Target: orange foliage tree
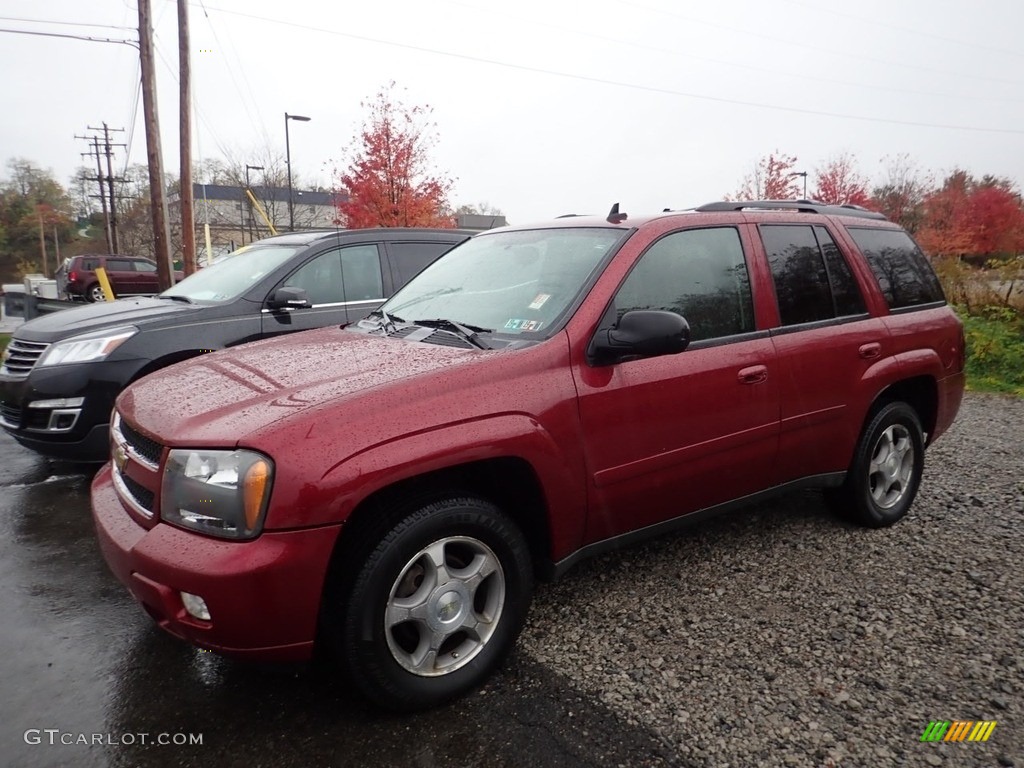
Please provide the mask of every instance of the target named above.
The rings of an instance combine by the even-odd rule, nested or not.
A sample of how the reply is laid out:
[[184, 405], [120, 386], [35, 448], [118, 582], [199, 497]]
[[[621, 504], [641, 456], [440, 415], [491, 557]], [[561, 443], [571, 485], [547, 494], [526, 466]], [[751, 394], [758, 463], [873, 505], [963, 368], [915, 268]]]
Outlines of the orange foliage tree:
[[358, 147], [346, 172], [335, 174], [348, 194], [347, 200], [338, 204], [339, 216], [348, 228], [391, 227], [453, 227], [455, 222], [447, 199], [454, 181], [434, 168], [429, 155], [437, 141], [436, 125], [429, 120], [432, 109], [427, 105], [408, 107], [395, 95], [394, 81], [378, 92], [373, 102], [360, 104], [370, 112], [355, 143]]
[[815, 169], [815, 188], [811, 196], [814, 200], [833, 205], [849, 204], [867, 207], [870, 201], [866, 179], [858, 172], [854, 157], [847, 153], [842, 153], [831, 158], [822, 166]]
[[928, 195], [924, 201], [924, 221], [916, 236], [923, 248], [935, 256], [965, 256], [981, 261], [988, 257], [1014, 255], [1024, 252], [1024, 207], [1011, 182], [1005, 179], [986, 177], [979, 181], [965, 171], [957, 169], [947, 177], [940, 188]]
[[796, 157], [782, 154], [777, 150], [758, 161], [751, 173], [745, 176], [733, 197], [727, 195], [725, 199], [748, 200], [780, 200], [797, 199], [802, 196], [802, 189], [793, 169], [797, 161]]

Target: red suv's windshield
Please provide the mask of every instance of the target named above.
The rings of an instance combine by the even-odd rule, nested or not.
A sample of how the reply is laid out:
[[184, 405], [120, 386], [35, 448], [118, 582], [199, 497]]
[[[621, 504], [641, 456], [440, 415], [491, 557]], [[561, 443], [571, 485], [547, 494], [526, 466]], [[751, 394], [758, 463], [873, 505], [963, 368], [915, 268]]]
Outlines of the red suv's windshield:
[[530, 230], [479, 235], [453, 250], [422, 272], [383, 306], [390, 317], [409, 321], [442, 318], [501, 333], [546, 332], [558, 326], [596, 268], [626, 234], [623, 230], [608, 228], [567, 228]]

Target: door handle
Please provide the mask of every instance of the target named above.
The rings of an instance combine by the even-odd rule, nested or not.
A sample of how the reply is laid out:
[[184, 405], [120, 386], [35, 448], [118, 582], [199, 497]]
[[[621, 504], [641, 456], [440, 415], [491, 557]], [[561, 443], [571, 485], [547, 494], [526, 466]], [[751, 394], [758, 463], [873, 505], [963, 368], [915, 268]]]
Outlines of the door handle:
[[762, 382], [766, 380], [768, 375], [768, 371], [766, 365], [759, 365], [741, 369], [738, 373], [738, 381], [742, 384], [754, 384]]
[[859, 348], [859, 356], [864, 359], [871, 359], [878, 358], [881, 353], [881, 344], [876, 342], [861, 345]]

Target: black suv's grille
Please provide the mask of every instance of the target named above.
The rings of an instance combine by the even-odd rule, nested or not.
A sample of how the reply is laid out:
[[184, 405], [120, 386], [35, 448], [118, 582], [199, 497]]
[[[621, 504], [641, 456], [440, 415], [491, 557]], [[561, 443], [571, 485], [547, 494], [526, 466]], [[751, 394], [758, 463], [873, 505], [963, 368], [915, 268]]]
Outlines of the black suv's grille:
[[49, 345], [49, 344], [21, 340], [13, 337], [4, 353], [4, 360], [0, 372], [10, 376], [26, 377]]
[[0, 402], [0, 418], [9, 425], [16, 428], [21, 426], [22, 411], [20, 408]]
[[148, 512], [152, 513], [154, 502], [155, 494], [127, 475], [121, 474], [120, 478], [125, 487], [138, 505]]
[[136, 453], [154, 465], [158, 465], [162, 450], [162, 446], [157, 442], [141, 434], [122, 419], [119, 428], [127, 443]]

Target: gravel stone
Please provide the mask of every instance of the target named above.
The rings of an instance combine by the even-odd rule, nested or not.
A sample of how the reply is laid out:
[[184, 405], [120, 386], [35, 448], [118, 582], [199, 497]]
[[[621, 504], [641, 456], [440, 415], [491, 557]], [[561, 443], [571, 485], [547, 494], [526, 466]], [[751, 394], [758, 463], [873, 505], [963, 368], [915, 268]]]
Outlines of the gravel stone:
[[[1024, 664], [1024, 601], [1019, 568], [1024, 559], [1024, 400], [968, 393], [955, 426], [927, 451], [924, 483], [908, 516], [891, 528], [870, 531], [831, 517], [819, 491], [800, 492], [705, 522], [680, 533], [583, 563], [559, 582], [539, 587], [519, 649], [658, 737], [685, 766], [811, 765], [832, 767], [920, 765], [1013, 765], [1024, 757]], [[926, 744], [919, 739], [930, 720], [996, 720], [998, 724], [989, 742]]]

